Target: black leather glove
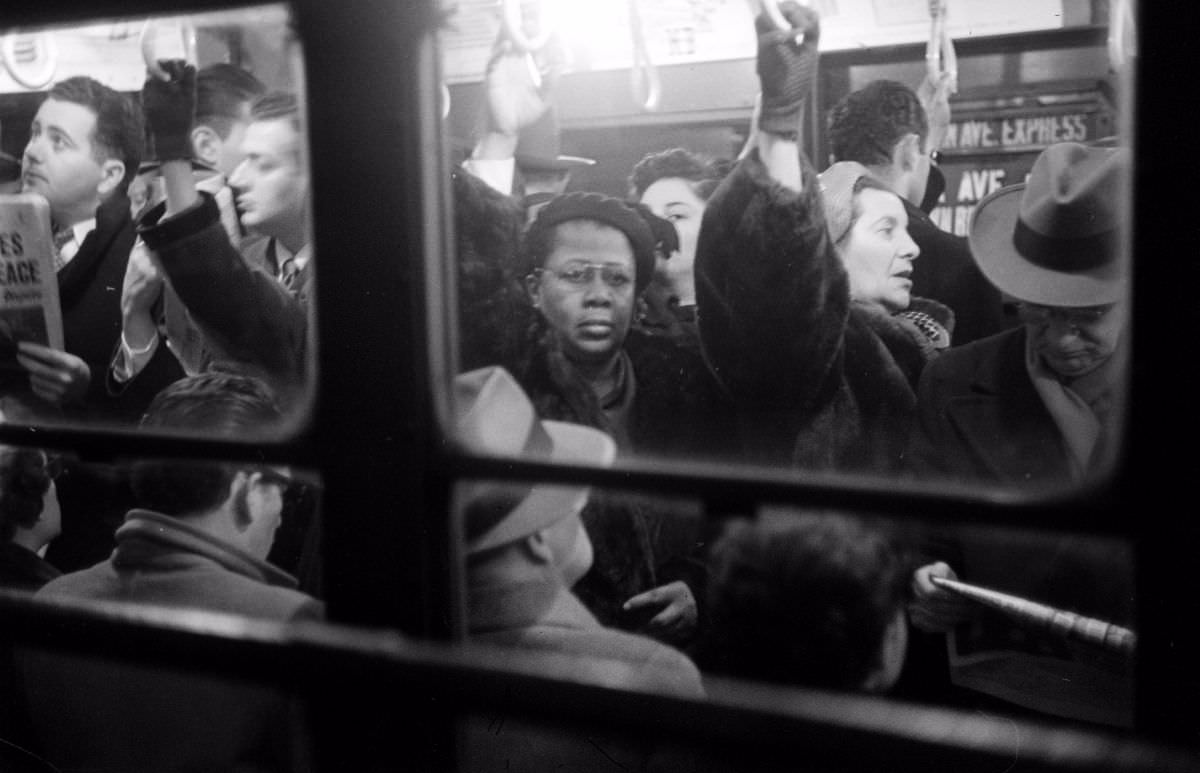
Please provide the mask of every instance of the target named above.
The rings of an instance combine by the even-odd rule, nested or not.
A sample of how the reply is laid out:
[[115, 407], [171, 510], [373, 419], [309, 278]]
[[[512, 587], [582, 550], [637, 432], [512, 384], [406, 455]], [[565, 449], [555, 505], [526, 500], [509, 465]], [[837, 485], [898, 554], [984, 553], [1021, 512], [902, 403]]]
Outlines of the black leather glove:
[[[798, 131], [800, 117], [815, 78], [820, 30], [819, 16], [815, 11], [792, 0], [784, 0], [779, 6], [781, 13], [791, 23], [793, 30], [781, 31], [764, 11], [754, 22], [758, 35], [757, 68], [762, 95], [759, 129], [772, 133], [793, 134]], [[802, 32], [804, 36], [802, 42], [797, 44], [795, 39]]]
[[160, 162], [183, 159], [190, 160], [193, 155], [190, 133], [194, 121], [196, 106], [196, 68], [180, 59], [158, 61], [159, 66], [171, 77], [167, 81], [152, 74], [147, 78], [142, 91], [142, 104], [148, 135], [147, 156]]

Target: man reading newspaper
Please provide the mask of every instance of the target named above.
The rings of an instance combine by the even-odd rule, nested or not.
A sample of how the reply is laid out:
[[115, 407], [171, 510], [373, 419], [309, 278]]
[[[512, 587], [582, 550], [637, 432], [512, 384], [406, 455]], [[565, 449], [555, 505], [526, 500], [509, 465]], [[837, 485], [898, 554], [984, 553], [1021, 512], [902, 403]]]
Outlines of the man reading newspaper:
[[[32, 121], [30, 138], [22, 157], [22, 192], [40, 195], [47, 201], [53, 238], [52, 259], [61, 309], [62, 340], [15, 332], [15, 361], [23, 372], [6, 377], [0, 386], [5, 402], [21, 401], [41, 421], [63, 418], [88, 421], [135, 422], [156, 392], [182, 375], [182, 370], [166, 350], [148, 363], [138, 384], [117, 394], [107, 388], [103, 374], [120, 339], [122, 326], [121, 288], [134, 235], [126, 189], [137, 170], [142, 151], [143, 135], [141, 115], [129, 98], [85, 76], [66, 78], [51, 88]], [[39, 278], [46, 281], [45, 270], [40, 268]]]

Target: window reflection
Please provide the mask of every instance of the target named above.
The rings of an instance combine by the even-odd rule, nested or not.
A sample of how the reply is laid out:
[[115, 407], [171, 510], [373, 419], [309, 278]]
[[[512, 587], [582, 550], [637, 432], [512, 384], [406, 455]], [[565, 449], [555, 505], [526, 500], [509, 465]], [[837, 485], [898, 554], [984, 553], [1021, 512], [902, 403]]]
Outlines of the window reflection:
[[736, 698], [740, 684], [811, 688], [872, 695], [1019, 718], [1076, 722], [1080, 727], [1132, 728], [1136, 639], [1132, 548], [1122, 541], [1099, 537], [892, 520], [838, 512], [774, 506], [717, 521], [708, 519], [697, 501], [613, 490], [475, 481], [461, 483], [457, 495], [466, 541], [467, 637], [470, 641], [578, 661], [580, 680], [626, 680], [628, 689]]
[[282, 401], [289, 425], [307, 406], [311, 352], [308, 317], [313, 275], [304, 99], [294, 69], [302, 56], [284, 6], [273, 5], [189, 16], [112, 20], [8, 34], [0, 82], [4, 198], [0, 200], [5, 287], [0, 403], [6, 421], [47, 425], [62, 423], [134, 427], [156, 394], [182, 377], [218, 370], [235, 371], [263, 379]]
[[[900, 19], [893, 13], [853, 2], [791, 19], [807, 43], [758, 40], [745, 9], [689, 10], [723, 19], [641, 19], [665, 91], [658, 110], [647, 113], [626, 81], [631, 65], [613, 39], [605, 56], [596, 56], [595, 43], [610, 31], [602, 10], [591, 10], [587, 36], [552, 12], [559, 3], [524, 3], [522, 35], [489, 8], [459, 6], [441, 39], [452, 104], [446, 124], [454, 154], [462, 371], [497, 363], [512, 372], [544, 417], [582, 423], [611, 434], [622, 458], [716, 459], [778, 470], [881, 475], [981, 492], [993, 487], [1039, 494], [1101, 478], [1119, 457], [1128, 353], [1125, 224], [1132, 162], [1119, 134], [1132, 57], [1112, 61], [1103, 35], [1068, 35], [1065, 27], [1104, 29], [1105, 6], [1052, 14], [1039, 3], [990, 9], [969, 22], [993, 36], [964, 41], [962, 17]], [[632, 298], [596, 278], [576, 294], [552, 280], [574, 263], [610, 266], [634, 274]], [[1112, 303], [1116, 310], [1104, 332], [1078, 326], [1035, 328], [1027, 309], [1048, 306], [1053, 318]], [[1075, 186], [1061, 211], [1039, 204], [1039, 192], [1068, 178], [1095, 180]], [[940, 28], [964, 48], [951, 58], [942, 37], [936, 63], [921, 56]], [[854, 49], [882, 40], [918, 45], [873, 57]], [[649, 235], [604, 196], [640, 210]], [[1079, 215], [1091, 228], [1059, 227]]]

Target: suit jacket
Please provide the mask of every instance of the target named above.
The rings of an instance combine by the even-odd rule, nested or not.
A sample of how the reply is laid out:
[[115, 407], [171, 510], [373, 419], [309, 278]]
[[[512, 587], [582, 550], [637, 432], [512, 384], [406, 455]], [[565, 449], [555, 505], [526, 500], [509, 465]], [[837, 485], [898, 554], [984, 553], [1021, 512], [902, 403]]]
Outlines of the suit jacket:
[[[18, 657], [33, 722], [43, 753], [63, 770], [105, 771], [294, 770], [303, 756], [293, 747], [301, 737], [291, 719], [294, 709], [284, 694], [229, 679], [36, 650], [23, 650]], [[235, 614], [275, 621], [321, 618], [320, 603], [294, 589], [295, 581], [280, 571], [178, 519], [135, 509], [117, 532], [117, 547], [110, 559], [89, 569], [62, 576], [39, 590], [38, 598], [128, 602]]]
[[37, 420], [135, 424], [158, 391], [184, 374], [169, 351], [157, 351], [134, 384], [114, 386], [107, 377], [109, 364], [118, 346], [121, 329], [121, 298], [127, 261], [135, 239], [128, 199], [122, 194], [114, 194], [100, 205], [96, 213], [96, 227], [83, 241], [73, 259], [57, 273], [65, 350], [83, 359], [92, 373], [89, 387], [81, 404], [52, 406], [31, 394], [26, 374], [5, 378], [0, 390], [29, 406]]
[[946, 352], [925, 370], [918, 391], [918, 418], [907, 456], [909, 463], [918, 473], [1025, 486], [1051, 486], [1072, 480], [1067, 447], [1056, 425], [1030, 380], [1025, 362], [1026, 333], [1023, 326]]

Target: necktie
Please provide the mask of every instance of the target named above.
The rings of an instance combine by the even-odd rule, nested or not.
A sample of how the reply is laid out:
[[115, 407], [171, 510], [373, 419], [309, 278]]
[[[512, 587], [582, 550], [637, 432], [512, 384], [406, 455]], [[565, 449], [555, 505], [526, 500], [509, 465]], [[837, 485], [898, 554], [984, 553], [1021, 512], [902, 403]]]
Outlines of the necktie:
[[298, 276], [300, 272], [296, 264], [294, 257], [285, 260], [281, 268], [279, 282], [287, 289], [289, 293], [294, 294], [298, 289]]
[[76, 251], [75, 239], [73, 229], [69, 228], [65, 228], [55, 232], [53, 238], [54, 250], [54, 266], [56, 271], [61, 270], [74, 255]]

